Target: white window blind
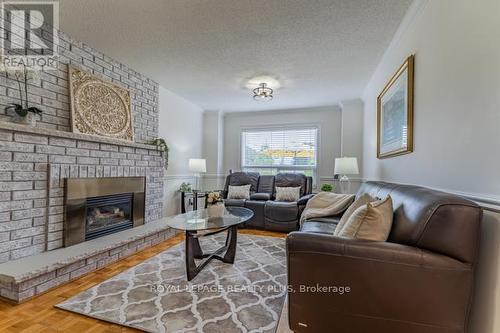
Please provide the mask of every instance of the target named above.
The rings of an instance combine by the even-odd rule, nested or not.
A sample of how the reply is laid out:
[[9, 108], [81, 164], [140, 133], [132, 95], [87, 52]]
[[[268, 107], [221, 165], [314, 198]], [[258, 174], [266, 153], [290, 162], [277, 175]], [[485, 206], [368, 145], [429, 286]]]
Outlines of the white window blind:
[[303, 173], [316, 179], [318, 144], [318, 127], [303, 127], [299, 128], [295, 127], [285, 128], [259, 129], [246, 129], [241, 132], [241, 162], [242, 170], [247, 171], [254, 171], [259, 173], [272, 175], [281, 172]]

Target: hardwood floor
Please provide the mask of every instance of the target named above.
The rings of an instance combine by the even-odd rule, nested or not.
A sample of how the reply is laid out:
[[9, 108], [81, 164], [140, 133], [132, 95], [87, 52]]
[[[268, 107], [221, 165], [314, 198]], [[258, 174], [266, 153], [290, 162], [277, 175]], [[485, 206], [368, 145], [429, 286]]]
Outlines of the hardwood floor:
[[[22, 304], [15, 305], [0, 301], [0, 332], [21, 332], [25, 333], [34, 332], [38, 333], [69, 332], [77, 333], [84, 332], [104, 332], [108, 333], [117, 332], [140, 332], [133, 329], [76, 314], [55, 308], [54, 306], [79, 293], [120, 273], [173, 246], [183, 241], [184, 236], [180, 234], [164, 242], [119, 261], [46, 293]], [[247, 234], [278, 237], [286, 237], [286, 234], [265, 231], [249, 230], [238, 230], [242, 234]]]

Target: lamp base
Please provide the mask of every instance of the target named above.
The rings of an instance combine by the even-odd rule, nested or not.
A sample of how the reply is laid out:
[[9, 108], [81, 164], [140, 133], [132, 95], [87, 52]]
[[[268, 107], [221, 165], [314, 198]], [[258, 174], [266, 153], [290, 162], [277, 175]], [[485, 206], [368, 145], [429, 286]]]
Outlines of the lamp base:
[[347, 175], [344, 175], [338, 180], [343, 182], [347, 182], [349, 181], [349, 177], [348, 179]]
[[201, 189], [199, 187], [199, 183], [200, 175], [199, 173], [195, 173], [194, 176], [195, 180], [195, 184], [193, 190], [194, 191], [201, 191]]
[[340, 177], [339, 182], [341, 194], [350, 194], [351, 190], [351, 183], [349, 179], [346, 175], [342, 175], [344, 176]]

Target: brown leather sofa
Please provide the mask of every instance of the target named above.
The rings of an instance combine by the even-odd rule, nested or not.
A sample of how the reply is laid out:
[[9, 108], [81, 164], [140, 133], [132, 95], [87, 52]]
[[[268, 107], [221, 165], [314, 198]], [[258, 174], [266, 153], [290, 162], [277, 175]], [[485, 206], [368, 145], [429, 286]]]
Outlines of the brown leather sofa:
[[[244, 223], [243, 227], [276, 231], [285, 232], [295, 231], [299, 229], [299, 219], [307, 201], [311, 197], [312, 187], [312, 177], [307, 177], [303, 174], [280, 173], [275, 176], [262, 175], [252, 172], [235, 172], [227, 175], [225, 186], [222, 194], [226, 206], [239, 206], [251, 209], [255, 213], [252, 219]], [[275, 201], [275, 187], [301, 187], [301, 198], [296, 202], [281, 202]], [[249, 200], [241, 199], [227, 199], [227, 194], [229, 185], [236, 186], [247, 185], [251, 184]]]
[[[339, 217], [312, 220], [304, 223], [300, 232], [292, 232], [287, 238], [288, 281], [292, 290], [288, 295], [290, 328], [296, 332], [360, 332], [450, 333], [467, 332], [468, 321], [472, 298], [474, 273], [477, 257], [482, 209], [475, 203], [457, 196], [421, 187], [380, 182], [367, 182], [358, 191], [357, 196], [365, 192], [381, 199], [390, 193], [394, 206], [394, 223], [387, 243], [347, 239], [331, 236]], [[325, 292], [305, 288], [316, 287], [349, 287], [350, 291], [341, 295], [331, 288]]]

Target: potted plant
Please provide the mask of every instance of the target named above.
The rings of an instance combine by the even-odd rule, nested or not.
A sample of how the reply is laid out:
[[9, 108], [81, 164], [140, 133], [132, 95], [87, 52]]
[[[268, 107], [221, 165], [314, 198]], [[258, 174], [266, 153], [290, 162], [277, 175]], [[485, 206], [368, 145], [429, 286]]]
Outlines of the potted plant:
[[14, 121], [20, 123], [29, 125], [34, 127], [36, 120], [34, 115], [39, 115], [43, 112], [37, 107], [29, 106], [28, 81], [33, 80], [37, 77], [37, 72], [31, 69], [27, 69], [25, 65], [20, 69], [7, 71], [7, 77], [16, 80], [17, 82], [19, 94], [20, 104], [15, 103], [11, 103], [5, 107], [6, 114], [14, 112], [15, 116]]
[[179, 191], [182, 192], [187, 192], [185, 193], [191, 192], [191, 183], [187, 182], [183, 182], [180, 186]]
[[334, 188], [333, 185], [326, 183], [321, 186], [321, 191], [326, 192], [332, 192]]
[[165, 139], [161, 138], [156, 138], [150, 143], [156, 146], [158, 151], [160, 151], [160, 153], [164, 160], [164, 167], [166, 171], [168, 169], [169, 149], [168, 144], [167, 146]]

